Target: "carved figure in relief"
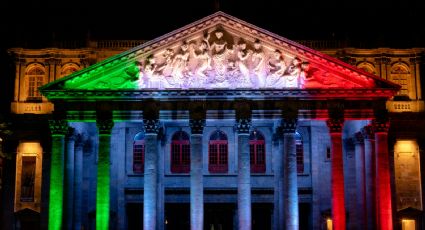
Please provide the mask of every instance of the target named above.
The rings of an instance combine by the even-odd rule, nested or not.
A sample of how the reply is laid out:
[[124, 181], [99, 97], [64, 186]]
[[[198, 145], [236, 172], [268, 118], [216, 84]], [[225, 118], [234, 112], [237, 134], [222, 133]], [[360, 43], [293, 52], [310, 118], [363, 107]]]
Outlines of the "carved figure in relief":
[[222, 30], [220, 29], [219, 29], [214, 32], [215, 36], [215, 38], [210, 46], [212, 59], [212, 68], [215, 70], [214, 79], [211, 79], [212, 82], [222, 82], [225, 80], [225, 76], [227, 67], [228, 56], [232, 54], [234, 50], [227, 47], [227, 41], [223, 38], [224, 34]]
[[285, 87], [291, 87], [291, 88], [295, 87], [299, 87], [299, 81], [300, 75], [302, 71], [301, 64], [301, 60], [297, 57], [295, 57], [292, 61], [292, 63], [288, 66], [287, 71], [288, 72], [284, 75], [286, 83], [285, 82]]
[[278, 88], [285, 87], [285, 82], [286, 78], [282, 77], [286, 69], [286, 65], [283, 58], [281, 53], [279, 50], [275, 50], [271, 56], [267, 64], [268, 70], [268, 75], [266, 79], [266, 87], [273, 87]]
[[157, 68], [158, 72], [159, 72], [164, 76], [170, 76], [172, 73], [173, 69], [174, 51], [173, 49], [169, 48], [167, 48], [163, 54], [164, 62], [161, 66]]
[[174, 80], [174, 84], [181, 86], [184, 84], [185, 79], [186, 75], [188, 72], [188, 68], [187, 64], [189, 59], [189, 54], [190, 54], [189, 50], [189, 46], [186, 41], [181, 45], [180, 50], [180, 52], [175, 55], [172, 64], [173, 71], [172, 69], [172, 75]]
[[[207, 74], [206, 71], [211, 69], [211, 59], [208, 48], [209, 47], [207, 41], [203, 40], [200, 44], [198, 48], [198, 52], [195, 51], [194, 45], [193, 43], [190, 50], [192, 55], [196, 60], [197, 58], [197, 64], [195, 68], [194, 73], [192, 71], [191, 75], [196, 75], [194, 76], [199, 79], [196, 80], [200, 80], [196, 83], [202, 87], [205, 83], [207, 78]], [[195, 82], [192, 82], [192, 85], [196, 85]]]
[[253, 51], [249, 49], [247, 49], [247, 45], [245, 41], [242, 38], [238, 43], [238, 50], [237, 55], [238, 61], [237, 63], [240, 71], [242, 75], [244, 84], [250, 83], [250, 79], [248, 65], [248, 59], [251, 55]]
[[146, 62], [144, 68], [143, 74], [140, 74], [140, 78], [143, 80], [139, 80], [139, 88], [141, 85], [147, 88], [162, 88], [162, 83], [161, 85], [162, 80], [162, 76], [158, 75], [157, 72], [157, 65], [153, 55], [151, 55], [147, 57]]
[[259, 40], [254, 41], [254, 49], [253, 53], [251, 57], [252, 65], [253, 77], [252, 81], [255, 87], [264, 87], [265, 83], [265, 61], [266, 57], [264, 52], [263, 51], [262, 46]]

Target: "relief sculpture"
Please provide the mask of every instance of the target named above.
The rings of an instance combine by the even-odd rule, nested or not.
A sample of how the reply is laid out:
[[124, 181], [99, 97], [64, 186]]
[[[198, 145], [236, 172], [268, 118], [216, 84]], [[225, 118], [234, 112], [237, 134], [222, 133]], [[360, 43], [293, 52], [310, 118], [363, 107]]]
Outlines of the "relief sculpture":
[[310, 64], [297, 57], [265, 44], [257, 39], [236, 37], [219, 27], [203, 34], [166, 49], [150, 55], [143, 60], [139, 60], [142, 64], [138, 82], [139, 88], [168, 89], [200, 89], [221, 88], [225, 89], [246, 88], [273, 88], [277, 89], [292, 88], [319, 87], [327, 84], [316, 74], [310, 74]]

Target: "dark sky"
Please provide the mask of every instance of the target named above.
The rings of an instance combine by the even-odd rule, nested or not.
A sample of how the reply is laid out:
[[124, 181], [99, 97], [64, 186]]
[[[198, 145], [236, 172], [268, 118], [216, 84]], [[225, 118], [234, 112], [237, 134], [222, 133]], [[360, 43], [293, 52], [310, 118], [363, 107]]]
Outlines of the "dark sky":
[[171, 1], [157, 0], [148, 1], [144, 0], [33, 0], [4, 0], [0, 2], [1, 16], [1, 22], [5, 24], [8, 43], [13, 45], [17, 41], [22, 41], [36, 43], [43, 45], [53, 39], [62, 40], [84, 39], [89, 31], [92, 38], [97, 39], [152, 39], [215, 12], [217, 8], [229, 14], [290, 39], [343, 39], [347, 38], [369, 42], [373, 46], [401, 46], [412, 47], [425, 40], [425, 4], [423, 0], [412, 1], [408, 0], [399, 1], [383, 0], [278, 0], [274, 1], [268, 0], [201, 0], [195, 1], [175, 0]]
[[174, 0], [170, 1], [160, 0], [65, 0], [0, 0], [0, 28], [2, 40], [0, 44], [0, 71], [2, 79], [0, 90], [0, 109], [9, 108], [13, 92], [14, 67], [6, 53], [7, 48], [26, 45], [30, 48], [41, 48], [53, 45], [53, 41], [70, 40], [85, 40], [90, 33], [90, 39], [140, 39], [147, 40], [155, 38], [213, 13], [218, 9], [253, 24], [292, 40], [316, 39], [327, 39], [350, 40], [353, 44], [362, 43], [369, 47], [392, 47], [409, 48], [417, 46], [425, 47], [425, 0], [405, 0], [401, 1], [387, 0], [280, 0], [273, 1], [269, 0], [200, 0], [196, 1]]

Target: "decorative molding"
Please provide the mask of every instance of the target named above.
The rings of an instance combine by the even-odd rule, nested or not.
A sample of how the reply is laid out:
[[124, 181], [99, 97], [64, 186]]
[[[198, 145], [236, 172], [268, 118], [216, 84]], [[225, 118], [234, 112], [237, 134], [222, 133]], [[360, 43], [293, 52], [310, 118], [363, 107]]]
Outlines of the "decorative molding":
[[236, 120], [236, 129], [239, 135], [240, 134], [249, 134], [250, 129], [252, 124], [251, 121], [251, 119], [243, 119], [241, 118]]
[[344, 123], [344, 119], [342, 118], [330, 118], [326, 121], [328, 128], [329, 126], [329, 132], [332, 133], [341, 133]]
[[156, 134], [160, 133], [159, 132], [160, 127], [159, 126], [159, 120], [157, 119], [143, 119], [143, 122], [145, 133]]
[[61, 135], [65, 136], [68, 132], [68, 122], [65, 120], [49, 120], [49, 126], [52, 136], [55, 135]]
[[284, 133], [295, 133], [296, 131], [297, 123], [297, 119], [295, 118], [283, 118], [281, 122], [281, 131]]
[[390, 123], [389, 120], [385, 119], [374, 119], [372, 123], [373, 124], [373, 128], [375, 133], [388, 133], [389, 127], [390, 127]]
[[97, 118], [96, 123], [98, 129], [99, 135], [111, 135], [111, 132], [114, 125], [114, 123], [112, 119], [98, 119]]
[[99, 100], [105, 99], [118, 98], [122, 100], [149, 99], [160, 99], [164, 101], [186, 100], [190, 98], [198, 98], [206, 100], [227, 99], [236, 99], [242, 97], [248, 97], [251, 99], [264, 99], [266, 96], [270, 100], [280, 100], [286, 98], [297, 98], [323, 100], [334, 99], [368, 99], [373, 98], [384, 99], [389, 98], [395, 95], [396, 91], [392, 89], [384, 89], [380, 88], [368, 89], [352, 89], [330, 88], [328, 89], [277, 89], [242, 89], [226, 90], [220, 89], [198, 90], [178, 90], [174, 89], [164, 90], [153, 89], [136, 91], [132, 90], [86, 90], [78, 91], [54, 90], [44, 91], [43, 94], [51, 100], [76, 99], [83, 100], [87, 100], [87, 98]]
[[371, 140], [375, 139], [374, 135], [374, 131], [372, 126], [370, 125], [368, 125], [366, 126], [361, 129], [361, 133], [362, 133], [364, 139]]
[[189, 125], [191, 129], [191, 133], [194, 134], [202, 134], [205, 124], [205, 119], [190, 119], [189, 121]]

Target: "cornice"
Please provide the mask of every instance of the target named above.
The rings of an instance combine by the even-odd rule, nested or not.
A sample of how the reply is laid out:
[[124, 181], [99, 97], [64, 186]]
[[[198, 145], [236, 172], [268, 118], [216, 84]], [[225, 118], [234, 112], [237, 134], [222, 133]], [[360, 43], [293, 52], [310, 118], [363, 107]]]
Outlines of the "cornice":
[[360, 88], [346, 89], [334, 88], [336, 89], [284, 89], [280, 90], [274, 89], [259, 89], [255, 90], [249, 89], [222, 90], [224, 89], [192, 90], [114, 90], [83, 90], [79, 91], [73, 90], [49, 90], [42, 93], [53, 102], [56, 100], [83, 101], [90, 100], [106, 100], [129, 101], [144, 99], [157, 99], [163, 101], [170, 101], [194, 99], [201, 99], [206, 101], [211, 100], [223, 99], [227, 100], [232, 99], [248, 98], [251, 100], [281, 100], [287, 98], [297, 98], [300, 100], [306, 99], [321, 100], [334, 99], [357, 100], [387, 99], [395, 95], [396, 91], [392, 89], [382, 89], [378, 88], [372, 89], [364, 89]]

